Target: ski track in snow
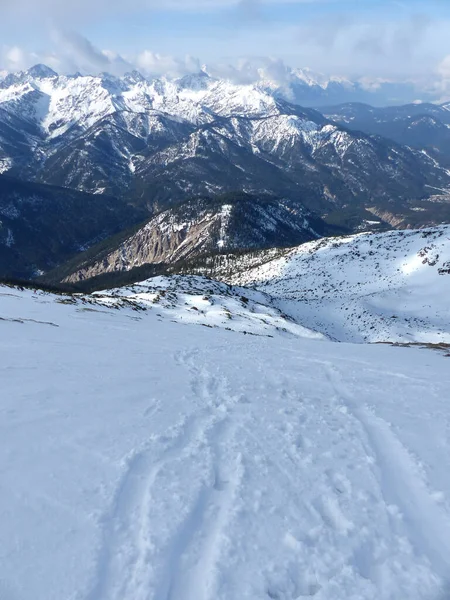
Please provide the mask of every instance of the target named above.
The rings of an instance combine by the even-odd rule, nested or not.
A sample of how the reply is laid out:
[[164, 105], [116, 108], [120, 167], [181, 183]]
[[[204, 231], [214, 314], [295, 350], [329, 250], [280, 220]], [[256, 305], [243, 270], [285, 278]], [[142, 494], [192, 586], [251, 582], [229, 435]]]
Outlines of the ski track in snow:
[[390, 510], [398, 508], [403, 521], [407, 527], [409, 536], [419, 554], [425, 553], [433, 568], [445, 582], [450, 586], [450, 524], [449, 515], [444, 513], [434, 499], [422, 478], [418, 464], [413, 456], [397, 437], [388, 423], [365, 406], [357, 402], [343, 382], [337, 370], [330, 365], [327, 370], [327, 376], [336, 394], [336, 398], [347, 406], [351, 414], [360, 424], [368, 443], [367, 456], [373, 455], [375, 467], [386, 506]]
[[[254, 411], [256, 407], [242, 395], [232, 395], [229, 381], [207, 362], [199, 349], [176, 352], [174, 359], [176, 364], [190, 373], [190, 387], [197, 406], [196, 411], [182, 416], [167, 447], [155, 458], [155, 441], [130, 458], [110, 515], [105, 520], [104, 540], [98, 564], [98, 582], [86, 600], [212, 600], [232, 597], [229, 591], [221, 596], [221, 554], [231, 552], [236, 541], [229, 538], [227, 528], [239, 512], [239, 495], [247, 493], [251, 482], [244, 480], [245, 464], [257, 456], [259, 467], [267, 471], [267, 480], [253, 491], [257, 497], [263, 497], [267, 487], [276, 486], [287, 501], [280, 510], [286, 523], [304, 523], [306, 514], [313, 525], [302, 541], [286, 532], [286, 544], [300, 553], [283, 565], [283, 557], [260, 576], [261, 597], [276, 600], [298, 600], [311, 597], [328, 598], [337, 590], [341, 591], [348, 573], [355, 572], [375, 590], [383, 590], [383, 577], [378, 571], [384, 561], [393, 561], [392, 573], [402, 568], [402, 552], [408, 552], [410, 541], [420, 562], [424, 554], [426, 566], [445, 582], [450, 570], [450, 521], [429, 493], [412, 456], [386, 423], [355, 398], [343, 382], [340, 370], [330, 363], [311, 361], [322, 369], [331, 391], [318, 416], [314, 417], [314, 405], [303, 398], [289, 380], [276, 376], [273, 386], [282, 419], [276, 431], [278, 437], [263, 439], [253, 432], [259, 417]], [[158, 479], [163, 471], [184, 460], [201, 461], [201, 456], [207, 457], [207, 469], [187, 500], [182, 517], [161, 547], [153, 540], [152, 531], [160, 525], [151, 518], [152, 502], [164, 502], [165, 489], [158, 490]], [[389, 540], [375, 535], [371, 541], [360, 535], [359, 526], [352, 513], [352, 471], [368, 479], [372, 490], [359, 495], [368, 516], [373, 508], [364, 504], [377, 498], [374, 517], [388, 520], [390, 531], [390, 541], [399, 557], [397, 562], [388, 553]], [[348, 546], [341, 556], [331, 549], [327, 556], [327, 545], [337, 547]], [[270, 428], [263, 410], [260, 423]], [[381, 598], [395, 599], [394, 594], [386, 592]], [[328, 446], [321, 447], [321, 438], [326, 439]]]
[[[179, 366], [188, 368], [191, 373], [191, 389], [205, 406], [200, 411], [183, 417], [181, 424], [177, 427], [178, 433], [158, 460], [153, 459], [154, 445], [151, 441], [147, 447], [127, 460], [127, 469], [119, 486], [111, 513], [105, 520], [104, 540], [98, 563], [97, 584], [88, 596], [88, 600], [148, 599], [153, 582], [152, 560], [158, 550], [152, 542], [152, 531], [154, 525], [148, 515], [157, 492], [156, 487], [159, 474], [171, 462], [179, 461], [184, 457], [209, 451], [212, 475], [209, 481], [203, 482], [186, 516], [173, 536], [164, 552], [162, 572], [156, 582], [155, 600], [206, 600], [213, 598], [215, 564], [220, 553], [220, 541], [226, 526], [228, 515], [232, 512], [233, 500], [243, 475], [242, 457], [237, 448], [231, 464], [224, 461], [222, 449], [232, 443], [240, 423], [231, 407], [238, 401], [227, 395], [226, 380], [217, 380], [206, 372], [195, 367], [191, 351], [176, 353], [175, 361]], [[191, 557], [191, 546], [200, 538], [200, 548], [195, 548]]]

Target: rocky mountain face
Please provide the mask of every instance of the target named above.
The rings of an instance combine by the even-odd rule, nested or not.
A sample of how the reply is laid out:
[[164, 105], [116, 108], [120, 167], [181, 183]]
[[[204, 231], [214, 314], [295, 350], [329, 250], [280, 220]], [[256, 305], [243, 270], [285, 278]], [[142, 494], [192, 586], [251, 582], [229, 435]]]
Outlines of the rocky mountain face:
[[10, 277], [29, 278], [54, 267], [102, 239], [108, 237], [143, 218], [142, 212], [131, 207], [121, 200], [104, 195], [96, 196], [73, 190], [69, 190], [41, 184], [21, 182], [0, 174], [0, 277]]
[[281, 98], [279, 92], [268, 84], [238, 85], [211, 77], [204, 72], [174, 81], [163, 79], [148, 80], [136, 71], [121, 78], [109, 76], [60, 76], [42, 65], [28, 71], [7, 76], [0, 84], [0, 170], [18, 177], [98, 194], [121, 195], [155, 213], [189, 198], [238, 190], [255, 194], [267, 193], [297, 201], [321, 215], [349, 206], [374, 206], [378, 209], [398, 208], [433, 195], [435, 188], [446, 191], [450, 186], [450, 172], [432, 156], [381, 138], [354, 131], [327, 118], [314, 110], [302, 108]]
[[161, 213], [127, 235], [123, 234], [80, 255], [50, 276], [53, 281], [77, 282], [104, 274], [130, 270], [150, 264], [179, 265], [184, 262], [196, 260], [200, 257], [235, 251], [245, 251], [264, 248], [293, 246], [319, 237], [332, 231], [325, 223], [297, 203], [286, 199], [242, 194], [231, 194], [218, 198], [196, 198]]

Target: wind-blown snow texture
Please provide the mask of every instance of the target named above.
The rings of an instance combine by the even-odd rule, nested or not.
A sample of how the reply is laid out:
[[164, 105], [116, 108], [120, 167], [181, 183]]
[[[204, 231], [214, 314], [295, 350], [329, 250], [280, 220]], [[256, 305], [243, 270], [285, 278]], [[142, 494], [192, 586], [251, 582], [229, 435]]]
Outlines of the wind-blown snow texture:
[[253, 268], [250, 261], [245, 265], [245, 257], [235, 266], [236, 275], [225, 278], [234, 283], [253, 286], [271, 295], [281, 309], [334, 339], [356, 342], [368, 341], [373, 342], [450, 343], [450, 225], [421, 230], [391, 232], [324, 239], [306, 244], [285, 252], [283, 256]]
[[[199, 278], [158, 279], [130, 288], [75, 299], [0, 287], [0, 449], [0, 530], [0, 598], [10, 600], [290, 600], [313, 597], [318, 600], [447, 600], [450, 580], [450, 454], [449, 359], [437, 352], [381, 346], [338, 344], [319, 339], [306, 329], [286, 333], [278, 325], [261, 327], [261, 315], [283, 321], [263, 294], [232, 288]], [[224, 329], [235, 321], [254, 336]], [[170, 322], [204, 310], [186, 325]], [[232, 319], [218, 315], [227, 307]]]

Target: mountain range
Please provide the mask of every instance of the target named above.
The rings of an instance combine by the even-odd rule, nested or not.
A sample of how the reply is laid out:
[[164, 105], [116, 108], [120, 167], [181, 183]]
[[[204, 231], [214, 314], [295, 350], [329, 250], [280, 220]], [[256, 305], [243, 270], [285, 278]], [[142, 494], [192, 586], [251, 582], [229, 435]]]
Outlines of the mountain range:
[[363, 131], [368, 134], [384, 136], [397, 142], [397, 143], [425, 151], [436, 159], [442, 164], [450, 165], [450, 103], [438, 105], [429, 103], [412, 104], [379, 108], [359, 103], [348, 103], [330, 107], [325, 107], [321, 109], [328, 118], [350, 129], [357, 131]]
[[[349, 102], [368, 103], [375, 106], [387, 106], [400, 105], [413, 102], [439, 102], [443, 92], [438, 85], [409, 80], [371, 78], [367, 76], [345, 77], [341, 75], [327, 75], [308, 68], [293, 68], [279, 61], [269, 61], [259, 63], [249, 61], [237, 68], [204, 64], [198, 72], [191, 71], [184, 76], [184, 80], [195, 79], [199, 74], [214, 79], [227, 79], [238, 84], [254, 85], [283, 99], [300, 105], [320, 108], [324, 106]], [[35, 76], [44, 75], [54, 75], [55, 71], [44, 65], [36, 65], [27, 71], [17, 72], [0, 71], [0, 83], [4, 80], [6, 85], [23, 78], [24, 73], [31, 73]], [[133, 67], [130, 63], [129, 72], [133, 72]], [[167, 77], [173, 80], [173, 75]], [[76, 73], [72, 77], [80, 74]]]
[[[74, 251], [148, 217], [153, 218], [197, 197], [198, 209], [191, 208], [192, 222], [201, 222], [205, 200], [226, 193], [237, 193], [260, 199], [278, 199], [280, 223], [287, 206], [296, 215], [308, 215], [316, 224], [314, 231], [340, 230], [349, 233], [375, 227], [414, 227], [450, 222], [448, 151], [445, 138], [447, 106], [427, 105], [444, 129], [440, 148], [436, 151], [420, 128], [415, 130], [422, 143], [411, 144], [412, 133], [398, 136], [390, 125], [371, 129], [370, 123], [360, 127], [363, 117], [351, 119], [347, 111], [372, 112], [357, 105], [327, 109], [322, 113], [285, 100], [277, 87], [266, 84], [240, 85], [208, 75], [205, 71], [175, 80], [147, 78], [135, 71], [119, 78], [106, 74], [98, 76], [61, 76], [42, 64], [27, 71], [10, 74], [0, 82], [0, 170], [9, 177], [30, 186], [50, 185], [87, 194], [89, 207], [98, 199], [98, 215], [105, 197], [118, 209], [113, 227], [103, 226], [95, 216], [82, 242], [68, 245]], [[62, 263], [69, 255], [64, 251], [36, 264], [16, 264], [13, 272], [37, 272]], [[294, 218], [289, 235], [271, 238], [270, 244], [281, 246], [299, 243], [299, 237], [289, 237], [298, 226]], [[258, 235], [263, 248], [269, 245], [268, 228], [244, 242], [242, 249], [253, 248]], [[408, 120], [409, 109], [402, 107], [387, 112], [389, 122], [398, 120], [396, 110]], [[18, 237], [3, 233], [3, 246], [8, 243], [8, 256]], [[127, 255], [132, 264], [138, 264], [142, 258]], [[191, 244], [198, 250], [205, 247], [199, 240]], [[217, 239], [212, 235], [210, 247], [217, 248]], [[240, 239], [237, 228], [229, 238]], [[241, 209], [250, 216], [248, 203]], [[310, 238], [302, 227], [303, 241]], [[177, 242], [172, 240], [168, 246], [175, 249]], [[413, 114], [421, 123], [420, 111]], [[69, 201], [67, 215], [73, 209]], [[14, 202], [9, 195], [4, 202]], [[4, 224], [4, 232], [12, 229]], [[19, 193], [15, 202], [22, 202]]]
[[446, 186], [450, 175], [424, 155], [348, 129], [331, 121], [316, 111], [287, 102], [268, 90], [254, 85], [238, 85], [211, 78], [204, 72], [173, 81], [163, 79], [149, 80], [136, 72], [117, 78], [110, 76], [60, 76], [42, 65], [23, 73], [9, 75], [0, 85], [0, 157], [3, 172], [23, 178], [82, 190], [91, 193], [125, 194], [151, 208], [159, 208], [196, 194], [209, 194], [219, 191], [267, 191], [298, 198], [318, 211], [353, 201], [375, 201], [392, 196], [400, 199], [424, 197], [426, 184]]

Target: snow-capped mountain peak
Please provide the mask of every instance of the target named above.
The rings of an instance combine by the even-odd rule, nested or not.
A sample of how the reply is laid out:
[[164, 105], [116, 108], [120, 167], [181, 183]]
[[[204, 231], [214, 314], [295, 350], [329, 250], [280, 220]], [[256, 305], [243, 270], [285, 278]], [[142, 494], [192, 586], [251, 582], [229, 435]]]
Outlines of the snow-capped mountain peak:
[[298, 68], [292, 70], [292, 81], [296, 83], [302, 82], [311, 87], [320, 87], [325, 90], [327, 89], [331, 82], [336, 82], [347, 85], [352, 85], [350, 81], [347, 79], [335, 76], [330, 77], [307, 68]]
[[32, 78], [41, 78], [39, 79], [58, 77], [58, 74], [54, 70], [47, 66], [43, 64], [37, 64], [32, 67], [28, 70], [26, 72], [27, 75]]
[[185, 76], [176, 80], [177, 84], [180, 89], [190, 89], [194, 91], [205, 90], [216, 80], [213, 78], [204, 71], [202, 70], [196, 73], [185, 75]]
[[33, 84], [35, 80], [39, 80], [51, 78], [57, 78], [58, 74], [51, 68], [43, 64], [37, 64], [27, 70], [9, 73], [4, 77], [0, 84], [0, 88], [29, 83]]

